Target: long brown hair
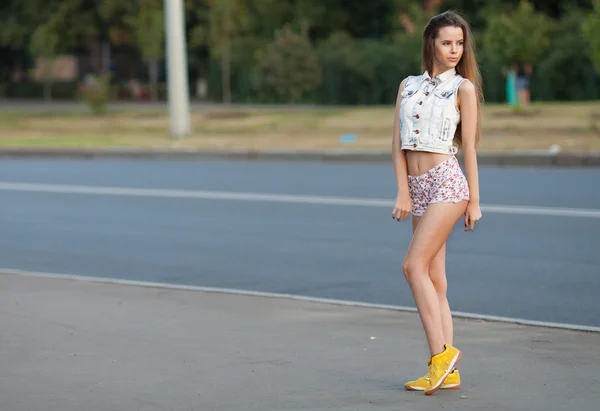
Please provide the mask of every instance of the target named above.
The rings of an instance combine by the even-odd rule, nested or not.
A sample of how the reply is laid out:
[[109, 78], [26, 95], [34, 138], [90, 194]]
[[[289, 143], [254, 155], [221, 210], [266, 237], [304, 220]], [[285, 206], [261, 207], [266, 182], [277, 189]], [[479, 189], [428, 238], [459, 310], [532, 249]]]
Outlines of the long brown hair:
[[[480, 108], [483, 101], [482, 80], [475, 53], [475, 43], [468, 23], [462, 16], [453, 11], [449, 10], [435, 16], [430, 19], [423, 32], [422, 41], [422, 71], [427, 70], [429, 74], [433, 73], [435, 52], [435, 40], [439, 34], [439, 30], [444, 27], [458, 27], [462, 29], [464, 38], [464, 44], [463, 55], [456, 67], [456, 72], [470, 81], [475, 86], [477, 98], [477, 114], [476, 145], [479, 141], [481, 132], [481, 115]], [[462, 144], [461, 124], [459, 123], [455, 135], [459, 148]]]

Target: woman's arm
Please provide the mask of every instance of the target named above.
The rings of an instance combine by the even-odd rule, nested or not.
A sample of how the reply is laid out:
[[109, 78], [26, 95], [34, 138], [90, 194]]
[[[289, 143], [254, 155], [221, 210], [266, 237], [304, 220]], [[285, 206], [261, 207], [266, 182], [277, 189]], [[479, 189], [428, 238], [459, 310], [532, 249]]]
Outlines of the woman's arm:
[[399, 118], [400, 106], [402, 98], [402, 92], [404, 89], [406, 79], [401, 82], [397, 97], [393, 124], [392, 157], [397, 185], [398, 189], [395, 207], [392, 213], [392, 217], [399, 220], [408, 218], [408, 214], [412, 211], [412, 205], [410, 200], [408, 184], [408, 174], [405, 154], [400, 148], [400, 126]]
[[459, 95], [462, 129], [462, 148], [464, 155], [464, 159], [467, 179], [469, 184], [469, 191], [470, 199], [465, 216], [465, 226], [468, 231], [472, 230], [475, 223], [481, 218], [479, 189], [478, 170], [476, 150], [476, 135], [478, 114], [477, 99], [475, 88], [473, 84], [468, 80], [463, 82], [459, 88]]

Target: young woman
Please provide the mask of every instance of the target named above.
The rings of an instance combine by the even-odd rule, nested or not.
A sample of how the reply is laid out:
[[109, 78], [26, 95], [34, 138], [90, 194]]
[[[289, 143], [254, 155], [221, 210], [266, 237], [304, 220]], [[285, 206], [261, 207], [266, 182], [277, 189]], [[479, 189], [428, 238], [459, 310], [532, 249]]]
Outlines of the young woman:
[[[458, 14], [449, 11], [431, 18], [423, 33], [422, 56], [423, 74], [408, 77], [401, 82], [396, 103], [392, 148], [394, 169], [399, 192], [391, 216], [398, 221], [407, 219], [412, 212], [413, 236], [403, 264], [403, 271], [411, 289], [429, 346], [429, 372], [423, 377], [405, 384], [407, 390], [423, 390], [427, 396], [442, 388], [460, 388], [460, 378], [455, 367], [462, 354], [453, 344], [453, 329], [451, 313], [446, 295], [447, 285], [445, 268], [446, 240], [458, 220], [464, 215], [464, 231], [471, 231], [482, 216], [479, 203], [478, 171], [476, 149], [480, 134], [480, 102], [482, 98], [481, 78], [474, 53], [473, 40], [468, 23]], [[459, 147], [463, 150], [466, 176], [462, 171], [455, 155]]]

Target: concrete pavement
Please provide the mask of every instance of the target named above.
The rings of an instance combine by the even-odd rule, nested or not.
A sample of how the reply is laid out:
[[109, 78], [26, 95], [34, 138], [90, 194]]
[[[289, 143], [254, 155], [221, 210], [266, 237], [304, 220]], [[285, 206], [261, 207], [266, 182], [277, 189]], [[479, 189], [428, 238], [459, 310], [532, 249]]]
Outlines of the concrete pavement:
[[416, 313], [326, 304], [295, 300], [104, 283], [100, 282], [1, 274], [0, 279], [0, 409], [4, 411], [205, 410], [395, 410], [543, 410], [594, 409], [600, 400], [600, 350], [600, 334], [469, 320], [455, 320], [456, 344], [465, 352], [459, 367], [463, 377], [462, 390], [440, 391], [431, 397], [403, 390], [402, 382], [425, 372], [427, 348]]

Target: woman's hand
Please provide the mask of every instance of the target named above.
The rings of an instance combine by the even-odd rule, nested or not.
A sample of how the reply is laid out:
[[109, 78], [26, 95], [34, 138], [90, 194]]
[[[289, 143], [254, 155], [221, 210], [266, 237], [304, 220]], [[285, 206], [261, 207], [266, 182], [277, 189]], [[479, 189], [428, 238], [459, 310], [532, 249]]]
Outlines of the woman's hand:
[[479, 204], [478, 202], [469, 202], [465, 214], [465, 218], [464, 223], [465, 227], [465, 231], [472, 231], [476, 222], [482, 218], [482, 215]]
[[396, 203], [392, 212], [392, 218], [398, 221], [407, 219], [409, 214], [412, 212], [412, 203], [409, 195], [407, 194], [403, 195], [399, 194], [396, 199]]

